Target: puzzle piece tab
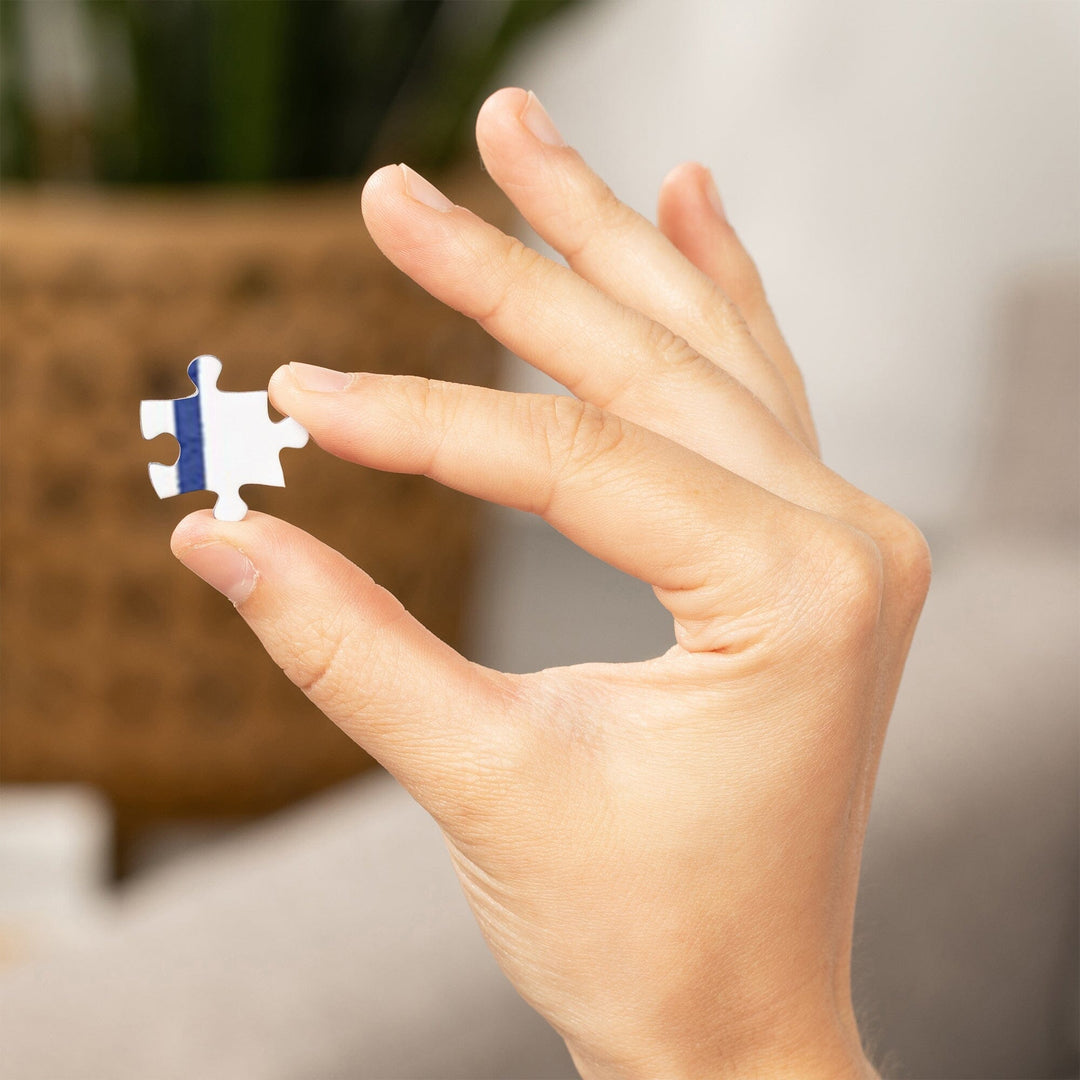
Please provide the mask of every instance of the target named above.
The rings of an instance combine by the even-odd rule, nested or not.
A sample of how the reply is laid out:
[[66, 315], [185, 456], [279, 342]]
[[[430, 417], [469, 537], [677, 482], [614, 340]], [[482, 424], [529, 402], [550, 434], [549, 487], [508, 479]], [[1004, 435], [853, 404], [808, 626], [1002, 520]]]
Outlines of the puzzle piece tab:
[[285, 482], [278, 454], [285, 447], [303, 447], [308, 441], [308, 432], [291, 417], [275, 422], [268, 416], [266, 391], [238, 392], [220, 391], [216, 385], [223, 366], [213, 355], [200, 355], [189, 364], [187, 372], [197, 391], [184, 399], [142, 400], [140, 412], [142, 436], [148, 440], [166, 432], [178, 438], [180, 454], [174, 466], [156, 462], [149, 465], [150, 480], [160, 499], [189, 491], [206, 490], [219, 494], [213, 513], [217, 519], [235, 521], [243, 518], [248, 508], [238, 492], [243, 484], [257, 484], [282, 487]]

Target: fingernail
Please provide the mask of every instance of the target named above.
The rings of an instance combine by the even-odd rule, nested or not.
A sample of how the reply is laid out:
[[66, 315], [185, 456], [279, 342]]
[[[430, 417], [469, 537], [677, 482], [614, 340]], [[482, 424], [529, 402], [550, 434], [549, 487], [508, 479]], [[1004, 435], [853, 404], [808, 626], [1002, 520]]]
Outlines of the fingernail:
[[235, 605], [241, 605], [252, 592], [258, 578], [258, 574], [252, 563], [241, 551], [229, 544], [217, 542], [191, 548], [179, 554], [178, 558], [185, 566], [208, 584], [223, 594]]
[[710, 204], [719, 218], [726, 220], [726, 215], [722, 201], [713, 177], [711, 171], [706, 171], [705, 193]]
[[289, 368], [296, 383], [304, 390], [322, 392], [333, 392], [340, 391], [346, 388], [352, 380], [351, 374], [330, 369], [319, 366], [294, 361], [289, 363]]
[[448, 212], [453, 209], [454, 203], [426, 179], [403, 163], [399, 167], [403, 173], [405, 193], [413, 199], [443, 213]]
[[529, 91], [524, 108], [520, 116], [520, 120], [536, 138], [548, 145], [557, 146], [566, 146], [565, 142], [552, 120], [533, 92]]

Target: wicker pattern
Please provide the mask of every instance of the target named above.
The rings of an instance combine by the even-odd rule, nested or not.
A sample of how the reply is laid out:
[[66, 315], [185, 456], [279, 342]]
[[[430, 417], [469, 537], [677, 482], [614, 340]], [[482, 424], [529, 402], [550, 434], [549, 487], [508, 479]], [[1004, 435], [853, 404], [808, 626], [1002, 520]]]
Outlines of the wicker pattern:
[[[185, 367], [198, 352], [214, 352], [224, 362], [222, 389], [258, 388], [278, 364], [295, 359], [339, 368], [414, 373], [469, 382], [490, 382], [497, 356], [477, 326], [439, 305], [396, 271], [373, 247], [360, 218], [356, 191], [333, 191], [302, 195], [69, 199], [5, 193], [0, 251], [0, 359], [2, 363], [3, 621], [1, 776], [13, 780], [86, 780], [106, 790], [127, 827], [150, 819], [265, 812], [355, 772], [368, 760], [281, 675], [225, 601], [181, 568], [167, 551], [170, 529], [186, 511], [212, 504], [214, 496], [199, 492], [160, 502], [150, 488], [145, 463], [176, 456], [170, 438], [144, 442], [138, 431], [138, 401], [190, 394]], [[286, 489], [246, 488], [251, 507], [287, 518], [345, 553], [390, 589], [430, 628], [453, 642], [459, 633], [471, 554], [475, 503], [424, 479], [377, 473], [341, 463], [313, 445], [282, 452]]]

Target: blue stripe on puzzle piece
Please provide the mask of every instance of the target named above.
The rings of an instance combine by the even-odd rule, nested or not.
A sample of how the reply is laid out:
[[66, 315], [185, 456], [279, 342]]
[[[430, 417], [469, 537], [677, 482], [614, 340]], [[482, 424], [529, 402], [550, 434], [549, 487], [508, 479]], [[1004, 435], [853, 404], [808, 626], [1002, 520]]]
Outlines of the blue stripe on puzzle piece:
[[196, 396], [174, 400], [175, 435], [181, 447], [177, 467], [178, 492], [182, 493], [205, 489], [205, 472], [202, 419], [200, 406], [198, 365], [194, 363], [189, 366], [189, 375], [196, 387]]

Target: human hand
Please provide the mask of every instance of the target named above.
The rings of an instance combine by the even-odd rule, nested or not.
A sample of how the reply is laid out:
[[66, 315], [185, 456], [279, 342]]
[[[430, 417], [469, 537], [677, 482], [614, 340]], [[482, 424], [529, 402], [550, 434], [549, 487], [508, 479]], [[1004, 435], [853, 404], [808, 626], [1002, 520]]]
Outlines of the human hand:
[[477, 139], [488, 171], [541, 236], [568, 259], [570, 269], [547, 260], [446, 199], [413, 171], [390, 165], [370, 177], [362, 214], [378, 246], [407, 275], [573, 391], [574, 397], [514, 394], [413, 378], [284, 366], [269, 383], [274, 406], [303, 423], [326, 451], [370, 467], [422, 474], [476, 496], [537, 513], [582, 547], [651, 585], [674, 619], [676, 646], [643, 664], [590, 664], [511, 676], [472, 664], [425, 630], [363, 572], [307, 534], [262, 514], [232, 524], [198, 512], [177, 526], [172, 548], [190, 568], [228, 595], [282, 669], [332, 719], [394, 774], [441, 825], [455, 868], [489, 945], [519, 992], [558, 1029], [584, 1077], [871, 1077], [851, 1011], [849, 959], [860, 854], [885, 727], [930, 574], [927, 546], [911, 522], [847, 484], [820, 462], [801, 379], [772, 317], [754, 267], [722, 213], [705, 169], [687, 164], [671, 172], [660, 193], [659, 230], [618, 202], [522, 90], [495, 93], [478, 116]]

